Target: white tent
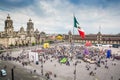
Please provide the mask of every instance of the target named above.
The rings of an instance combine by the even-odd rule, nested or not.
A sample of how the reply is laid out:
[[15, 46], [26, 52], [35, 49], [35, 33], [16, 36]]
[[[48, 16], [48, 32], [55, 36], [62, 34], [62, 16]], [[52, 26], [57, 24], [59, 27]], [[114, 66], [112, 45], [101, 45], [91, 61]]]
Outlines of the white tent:
[[38, 53], [36, 52], [31, 52], [30, 50], [29, 55], [29, 61], [33, 61], [35, 63], [39, 61], [38, 57]]

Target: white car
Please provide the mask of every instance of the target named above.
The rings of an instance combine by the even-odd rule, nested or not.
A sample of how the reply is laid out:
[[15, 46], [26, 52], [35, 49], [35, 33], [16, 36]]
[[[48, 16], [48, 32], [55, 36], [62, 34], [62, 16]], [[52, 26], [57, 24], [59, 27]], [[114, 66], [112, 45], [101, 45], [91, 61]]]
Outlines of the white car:
[[6, 76], [7, 75], [7, 71], [5, 69], [1, 69], [0, 72], [1, 76]]

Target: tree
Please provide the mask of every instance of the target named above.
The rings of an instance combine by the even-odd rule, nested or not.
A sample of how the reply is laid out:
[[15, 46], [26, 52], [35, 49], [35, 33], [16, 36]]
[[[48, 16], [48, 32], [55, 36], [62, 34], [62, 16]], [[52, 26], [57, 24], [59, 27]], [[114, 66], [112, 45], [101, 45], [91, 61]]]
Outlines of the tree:
[[35, 42], [33, 42], [32, 45], [33, 47], [35, 44]]
[[9, 45], [11, 48], [15, 46], [12, 44]]
[[63, 40], [63, 39], [62, 35], [57, 35], [56, 38], [56, 40]]

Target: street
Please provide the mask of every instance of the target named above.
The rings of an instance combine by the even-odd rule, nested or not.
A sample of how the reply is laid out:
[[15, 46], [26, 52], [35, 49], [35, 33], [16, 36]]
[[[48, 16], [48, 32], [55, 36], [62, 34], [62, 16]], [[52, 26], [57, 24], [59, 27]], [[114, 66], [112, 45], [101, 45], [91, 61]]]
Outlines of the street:
[[29, 72], [31, 71], [26, 70], [20, 66], [14, 65], [9, 62], [9, 61], [0, 61], [0, 70], [5, 67], [7, 68], [5, 69], [7, 72], [7, 76], [3, 76], [5, 77], [0, 76], [0, 80], [12, 80], [11, 73], [11, 69], [14, 68], [14, 80], [46, 80], [44, 79], [38, 75], [34, 73]]

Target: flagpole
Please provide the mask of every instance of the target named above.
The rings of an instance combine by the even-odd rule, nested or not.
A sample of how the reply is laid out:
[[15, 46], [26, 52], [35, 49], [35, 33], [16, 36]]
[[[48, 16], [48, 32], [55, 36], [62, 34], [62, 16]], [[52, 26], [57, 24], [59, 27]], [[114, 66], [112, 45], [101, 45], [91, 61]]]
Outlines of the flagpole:
[[73, 46], [74, 44], [74, 18], [75, 16], [73, 12], [73, 31], [72, 42]]
[[74, 12], [73, 14], [73, 29], [72, 34], [73, 32], [72, 36], [71, 47], [71, 53], [73, 53], [74, 45]]
[[99, 26], [99, 32], [101, 32], [101, 26]]

